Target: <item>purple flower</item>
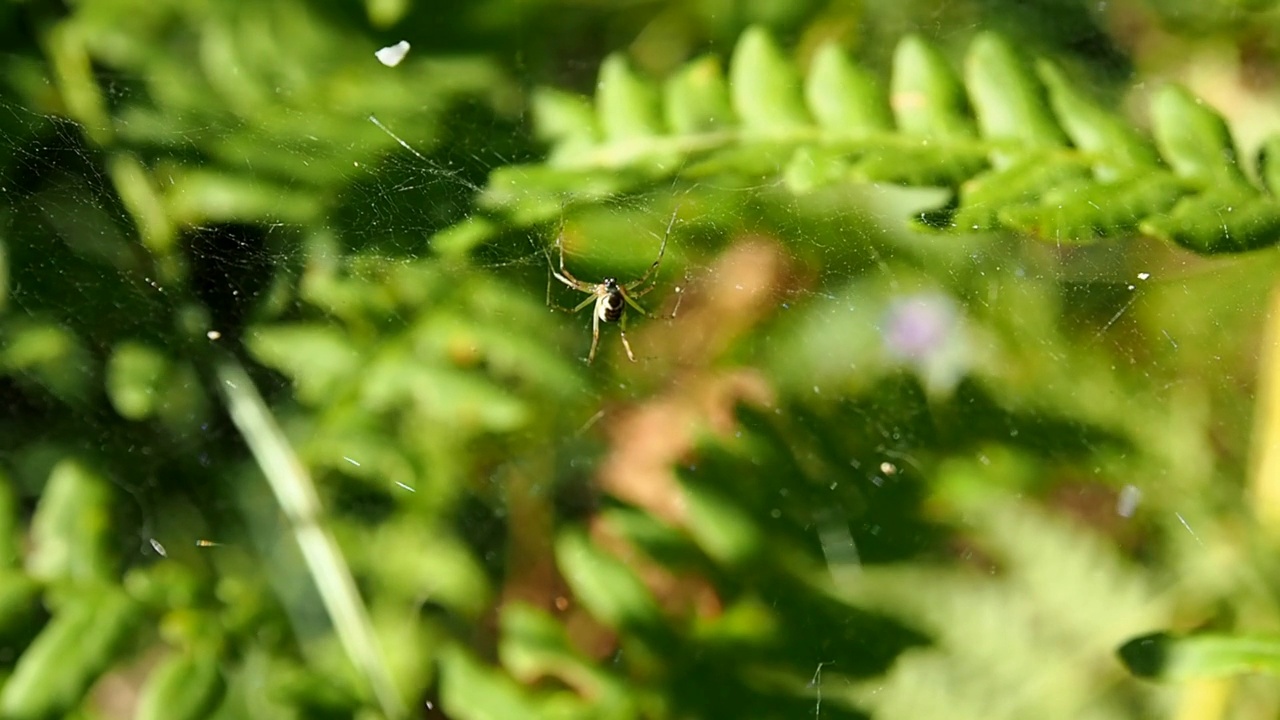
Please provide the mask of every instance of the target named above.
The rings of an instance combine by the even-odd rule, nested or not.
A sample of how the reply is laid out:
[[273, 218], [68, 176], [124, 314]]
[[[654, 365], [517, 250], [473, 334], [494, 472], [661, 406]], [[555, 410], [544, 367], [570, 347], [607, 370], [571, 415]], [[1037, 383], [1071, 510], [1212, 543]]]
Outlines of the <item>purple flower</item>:
[[928, 390], [945, 394], [950, 392], [968, 369], [968, 355], [963, 328], [963, 318], [956, 303], [946, 294], [928, 291], [901, 297], [891, 301], [885, 312], [881, 328], [885, 351], [891, 360], [913, 368]]
[[923, 293], [894, 300], [887, 309], [883, 329], [885, 347], [891, 357], [904, 361], [923, 361], [945, 348], [955, 334], [960, 315], [953, 301], [947, 296], [936, 293]]

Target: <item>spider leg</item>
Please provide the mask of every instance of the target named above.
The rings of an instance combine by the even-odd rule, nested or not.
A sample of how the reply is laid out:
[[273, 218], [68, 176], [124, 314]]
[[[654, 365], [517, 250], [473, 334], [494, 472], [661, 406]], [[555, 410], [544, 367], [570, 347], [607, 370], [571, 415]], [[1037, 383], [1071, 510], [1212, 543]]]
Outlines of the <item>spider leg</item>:
[[672, 320], [677, 316], [680, 307], [683, 300], [683, 288], [679, 287], [675, 287], [675, 293], [677, 297], [677, 301], [675, 306], [669, 315], [659, 317], [647, 311], [636, 302], [635, 298], [641, 297], [652, 289], [652, 287], [644, 290], [638, 293], [631, 293], [623, 292], [623, 296], [628, 305], [645, 316], [651, 319]]
[[667, 315], [667, 320], [676, 320], [676, 313], [680, 313], [680, 304], [685, 301], [685, 288], [677, 287], [676, 290], [676, 306], [671, 308], [671, 315]]
[[571, 276], [566, 277], [552, 267], [551, 273], [555, 278], [568, 287], [584, 292], [592, 292], [595, 286], [593, 284], [577, 280]]
[[655, 284], [648, 287], [638, 291], [632, 290], [627, 291], [631, 298], [639, 298], [644, 296], [657, 287], [658, 286]]
[[[542, 249], [547, 261], [551, 276], [566, 286], [584, 292], [589, 292], [594, 288], [593, 284], [580, 281], [565, 268], [563, 249], [563, 224], [557, 238], [555, 244], [559, 254], [559, 268], [557, 271], [556, 262], [552, 260], [549, 249], [544, 245]], [[547, 293], [548, 299], [550, 305], [550, 278], [549, 276]]]
[[660, 319], [648, 311], [641, 306], [633, 299], [631, 294], [623, 290], [621, 294], [625, 302], [633, 309], [643, 315], [651, 319]]
[[552, 270], [558, 279], [565, 284], [580, 290], [585, 291], [593, 287], [593, 285], [579, 280], [565, 267], [563, 243], [563, 231], [560, 232], [555, 243], [558, 251], [559, 261], [559, 272]]
[[593, 291], [590, 296], [574, 307], [568, 307], [560, 305], [548, 299], [548, 306], [555, 311], [571, 314], [577, 313], [591, 303], [597, 301], [597, 296]]
[[677, 206], [670, 219], [664, 234], [658, 255], [655, 260], [641, 277], [626, 286], [627, 290], [631, 290], [640, 287], [651, 278], [658, 269], [663, 258], [668, 241], [678, 213], [679, 207]]
[[629, 360], [633, 363], [635, 363], [636, 359], [626, 336], [626, 314], [624, 313], [620, 322], [620, 334], [621, 340]]
[[[592, 313], [593, 319], [593, 329], [592, 342], [587, 361], [588, 365], [592, 364], [596, 354], [599, 338], [599, 332], [600, 314], [597, 310]], [[605, 299], [601, 297], [596, 299], [597, 305]]]
[[663, 319], [672, 320], [676, 318], [683, 299], [683, 287], [678, 286], [674, 289], [677, 296], [677, 302], [669, 315]]

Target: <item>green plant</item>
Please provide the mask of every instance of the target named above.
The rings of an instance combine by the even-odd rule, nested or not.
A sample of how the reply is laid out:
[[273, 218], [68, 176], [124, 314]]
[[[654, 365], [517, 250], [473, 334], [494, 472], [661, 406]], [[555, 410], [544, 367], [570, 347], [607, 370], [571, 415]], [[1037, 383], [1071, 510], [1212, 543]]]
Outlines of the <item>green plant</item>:
[[[1265, 538], [1242, 512], [1256, 315], [1275, 278], [1274, 138], [1255, 163], [1240, 162], [1224, 120], [1187, 92], [1168, 84], [1149, 94], [1150, 134], [1084, 92], [1087, 82], [989, 32], [971, 39], [960, 79], [942, 50], [917, 35], [898, 43], [887, 91], [835, 43], [811, 43], [793, 63], [761, 27], [744, 28], [725, 72], [714, 56], [683, 63], [658, 85], [609, 54], [590, 101], [540, 75], [554, 41], [521, 39], [520, 18], [555, 15], [496, 1], [448, 9], [395, 71], [374, 63], [375, 33], [348, 8], [323, 4], [103, 3], [58, 8], [0, 4], [39, 39], [3, 58], [5, 144], [0, 147], [0, 397], [0, 715], [19, 717], [399, 717], [444, 712], [450, 717], [1157, 717], [1178, 701], [1176, 692], [1126, 676], [1112, 651], [1156, 644], [1174, 661], [1145, 671], [1171, 680], [1270, 667], [1242, 637], [1181, 636], [1196, 626], [1262, 631], [1279, 616]], [[652, 308], [684, 298], [677, 321], [636, 323], [634, 365], [605, 327], [596, 364], [581, 364], [590, 336], [584, 316], [561, 321], [546, 308], [546, 249], [557, 232], [583, 278], [639, 277], [671, 228]], [[410, 5], [370, 3], [368, 26], [415, 16]]]

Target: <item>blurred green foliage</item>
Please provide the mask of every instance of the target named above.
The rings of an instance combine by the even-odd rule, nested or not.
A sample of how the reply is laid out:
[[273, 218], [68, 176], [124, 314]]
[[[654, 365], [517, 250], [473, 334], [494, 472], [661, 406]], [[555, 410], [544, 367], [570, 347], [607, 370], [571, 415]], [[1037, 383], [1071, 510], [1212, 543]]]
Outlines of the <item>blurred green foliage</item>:
[[[1280, 601], [1275, 530], [1280, 524], [1280, 311], [1273, 302], [1280, 223], [1274, 155], [1280, 144], [1274, 2], [813, 2], [363, 2], [0, 1], [0, 503], [0, 716], [7, 718], [1018, 718], [1275, 717], [1280, 693], [1241, 674], [1276, 674]], [[587, 365], [591, 310], [566, 318], [548, 308], [593, 301], [549, 278], [548, 253], [558, 238], [575, 277], [628, 283], [649, 269], [669, 228], [654, 291], [639, 301], [663, 321], [629, 315], [637, 363], [626, 362], [615, 325], [602, 326], [599, 358]], [[400, 65], [382, 66], [373, 53], [404, 38], [413, 48]]]

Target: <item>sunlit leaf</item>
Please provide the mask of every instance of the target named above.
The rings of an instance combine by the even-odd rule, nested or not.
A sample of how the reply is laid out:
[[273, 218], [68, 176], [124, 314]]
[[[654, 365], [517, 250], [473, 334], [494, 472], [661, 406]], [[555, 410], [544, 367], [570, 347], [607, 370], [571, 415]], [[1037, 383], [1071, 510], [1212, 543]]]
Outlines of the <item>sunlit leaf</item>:
[[[983, 135], [992, 139], [1009, 139], [1034, 147], [1045, 146], [1054, 147], [1063, 145], [1063, 135], [1052, 115], [1043, 89], [1029, 67], [1008, 42], [997, 35], [985, 33], [977, 36], [970, 45], [965, 68], [967, 88]], [[1007, 158], [1016, 157], [1017, 152], [1010, 152]]]
[[1162, 155], [1179, 176], [1198, 181], [1207, 187], [1224, 184], [1233, 185], [1240, 184], [1244, 178], [1236, 163], [1235, 146], [1225, 122], [1219, 114], [1182, 88], [1167, 84], [1155, 93], [1151, 108], [1155, 139]]
[[63, 581], [83, 582], [108, 580], [114, 577], [118, 563], [113, 554], [113, 528], [111, 523], [113, 495], [109, 481], [80, 462], [66, 459], [56, 466], [50, 476], [31, 523], [33, 549], [27, 556], [27, 569], [33, 576], [46, 581]]
[[1280, 639], [1272, 637], [1252, 637], [1208, 633], [1182, 636], [1165, 633], [1157, 633], [1134, 638], [1118, 648], [1118, 654], [1131, 672], [1140, 677], [1169, 682], [1184, 682], [1200, 678], [1226, 677], [1252, 673], [1280, 676]]
[[140, 720], [199, 720], [206, 717], [217, 707], [225, 690], [225, 683], [222, 676], [219, 657], [206, 650], [193, 650], [177, 653], [153, 669], [142, 691], [136, 716]]
[[898, 43], [894, 57], [890, 102], [899, 129], [906, 134], [943, 138], [964, 138], [974, 134], [973, 122], [969, 115], [963, 87], [947, 61], [936, 48], [918, 36], [908, 36]]
[[24, 720], [30, 718], [62, 717], [77, 704], [99, 674], [113, 662], [133, 633], [139, 620], [138, 607], [116, 588], [102, 587], [94, 590], [92, 594], [79, 597], [60, 610], [18, 660], [13, 673], [0, 691], [0, 712], [4, 717]]
[[801, 96], [799, 79], [792, 65], [784, 58], [780, 49], [763, 29], [753, 27], [743, 34], [739, 40], [730, 65], [730, 84], [733, 107], [748, 132], [764, 135], [783, 133], [808, 125], [810, 121]]
[[836, 43], [828, 43], [817, 51], [807, 76], [805, 88], [807, 102], [819, 124], [825, 129], [854, 136], [886, 131], [892, 129], [892, 120], [883, 92], [870, 72], [852, 63]]
[[666, 124], [677, 134], [691, 134], [709, 132], [731, 126], [734, 120], [729, 91], [720, 61], [713, 57], [704, 57], [687, 65], [670, 78], [664, 86], [664, 104]]
[[598, 618], [611, 626], [652, 627], [661, 625], [661, 617], [657, 606], [650, 592], [621, 560], [596, 546], [581, 531], [567, 530], [560, 533], [556, 541], [556, 557], [562, 572], [578, 600]]

